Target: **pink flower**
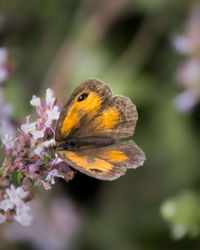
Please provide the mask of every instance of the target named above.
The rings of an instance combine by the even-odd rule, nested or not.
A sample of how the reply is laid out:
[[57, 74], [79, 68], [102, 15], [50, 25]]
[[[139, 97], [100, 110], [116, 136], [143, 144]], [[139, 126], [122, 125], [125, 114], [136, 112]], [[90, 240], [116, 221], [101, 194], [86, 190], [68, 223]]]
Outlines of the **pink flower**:
[[185, 25], [185, 29], [184, 34], [178, 36], [174, 39], [173, 44], [176, 50], [180, 53], [188, 56], [187, 60], [181, 65], [177, 72], [177, 81], [186, 89], [182, 93], [175, 97], [174, 102], [176, 108], [182, 112], [187, 112], [191, 110], [198, 103], [200, 99], [200, 53], [200, 12], [200, 5], [198, 2], [194, 7]]
[[1, 201], [0, 202], [0, 210], [6, 211], [5, 212], [14, 208], [14, 204], [8, 199], [6, 199]]
[[9, 149], [13, 148], [14, 144], [14, 142], [12, 136], [9, 136], [8, 134], [4, 134], [6, 135], [2, 138], [2, 143], [4, 144], [7, 149]]
[[15, 205], [18, 206], [21, 202], [21, 200], [26, 198], [28, 196], [29, 192], [23, 191], [25, 190], [21, 187], [15, 188], [13, 184], [12, 184], [10, 188], [6, 189], [6, 192], [8, 196], [10, 201]]
[[30, 116], [27, 116], [26, 119], [26, 123], [22, 125], [21, 124], [21, 129], [26, 135], [30, 134], [33, 135], [34, 139], [36, 140], [41, 137], [35, 136], [34, 135], [36, 134], [34, 134], [36, 130], [36, 122], [34, 122], [30, 123]]
[[55, 184], [55, 180], [54, 179], [55, 177], [59, 177], [64, 179], [64, 176], [59, 174], [57, 169], [53, 169], [55, 170], [50, 171], [47, 176], [46, 179], [46, 181], [50, 182], [51, 184]]
[[6, 212], [14, 209], [16, 210], [16, 213], [13, 218], [21, 224], [26, 226], [30, 225], [32, 218], [28, 213], [29, 209], [30, 209], [26, 202], [24, 200], [29, 194], [29, 192], [25, 192], [23, 188], [24, 187], [21, 187], [15, 188], [13, 184], [11, 184], [10, 188], [7, 188], [5, 192], [5, 195], [4, 200], [0, 201], [0, 210], [2, 210]]
[[46, 95], [46, 99], [47, 113], [47, 117], [48, 117], [46, 122], [46, 126], [50, 126], [48, 125], [51, 124], [53, 120], [58, 120], [60, 113], [59, 107], [55, 105], [56, 100], [53, 96], [53, 94], [52, 90], [48, 89], [47, 88]]
[[47, 89], [46, 94], [46, 100], [47, 101], [42, 104], [40, 98], [33, 96], [31, 102], [30, 100], [30, 104], [36, 107], [37, 112], [38, 116], [39, 117], [37, 121], [30, 123], [30, 116], [27, 116], [26, 120], [26, 124], [22, 125], [21, 128], [25, 134], [29, 134], [29, 133], [33, 136], [34, 140], [37, 140], [44, 137], [46, 129], [50, 128], [51, 130], [52, 122], [58, 119], [59, 117], [60, 111], [60, 107], [55, 104], [56, 100], [53, 96], [53, 92], [49, 89]]
[[4, 234], [8, 241], [15, 242], [27, 241], [30, 242], [33, 249], [42, 250], [55, 250], [71, 249], [70, 246], [72, 246], [74, 238], [80, 230], [83, 223], [82, 219], [83, 215], [78, 209], [73, 202], [65, 197], [60, 196], [52, 200], [47, 209], [46, 206], [37, 199], [34, 200], [31, 208], [35, 216], [34, 220], [29, 228], [22, 227], [15, 223], [11, 224], [11, 223], [8, 224], [2, 229]]
[[182, 65], [181, 66], [177, 73], [177, 78], [180, 83], [185, 87], [192, 88], [197, 88], [200, 82], [200, 59], [192, 58], [194, 59], [189, 59]]

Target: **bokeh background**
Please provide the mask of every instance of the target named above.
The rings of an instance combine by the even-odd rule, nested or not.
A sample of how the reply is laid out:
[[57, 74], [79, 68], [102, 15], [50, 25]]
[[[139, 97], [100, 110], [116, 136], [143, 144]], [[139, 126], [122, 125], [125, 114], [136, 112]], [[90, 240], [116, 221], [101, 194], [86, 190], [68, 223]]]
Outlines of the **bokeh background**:
[[125, 176], [113, 182], [98, 181], [78, 173], [73, 180], [67, 183], [59, 178], [51, 191], [44, 191], [42, 187], [36, 190], [35, 199], [31, 204], [35, 219], [32, 226], [24, 227], [14, 223], [0, 226], [0, 249], [83, 250], [127, 250], [200, 249], [200, 172], [199, 168], [200, 126], [200, 2], [184, 0], [53, 0], [46, 1], [36, 0], [25, 1], [16, 0], [0, 0], [0, 46], [7, 48], [9, 54], [8, 61], [12, 72], [4, 89], [4, 99], [13, 105], [12, 121], [18, 125], [25, 120], [25, 116], [33, 112], [29, 102], [33, 94], [44, 97], [46, 88], [51, 88], [60, 102], [64, 102], [74, 88], [81, 82], [89, 78], [98, 78], [110, 85], [114, 94], [121, 94], [129, 97], [137, 106], [139, 118], [133, 139], [145, 152], [147, 159], [144, 165], [135, 170], [129, 170]]

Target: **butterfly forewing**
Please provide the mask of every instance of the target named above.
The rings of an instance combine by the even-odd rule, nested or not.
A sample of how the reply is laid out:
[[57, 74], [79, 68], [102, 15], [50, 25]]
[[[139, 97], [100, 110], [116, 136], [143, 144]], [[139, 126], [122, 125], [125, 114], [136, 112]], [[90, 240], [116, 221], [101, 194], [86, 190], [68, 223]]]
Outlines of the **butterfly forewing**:
[[[91, 79], [86, 81], [81, 84], [75, 89], [67, 103], [64, 106], [61, 112], [57, 125], [55, 137], [56, 141], [61, 141], [66, 138], [71, 137], [81, 128], [82, 128], [88, 124], [104, 105], [105, 102], [110, 99], [112, 95], [111, 91], [109, 87], [98, 80], [94, 79]], [[79, 101], [81, 96], [85, 95], [87, 93], [87, 98], [82, 101]]]
[[101, 110], [99, 110], [93, 118], [78, 129], [74, 134], [75, 137], [81, 138], [85, 136], [85, 135], [90, 136], [102, 136], [109, 137], [114, 139], [118, 139], [128, 137], [133, 134], [136, 123], [138, 117], [135, 105], [129, 100], [131, 99], [121, 96], [114, 96], [107, 100]]
[[[109, 87], [100, 81], [95, 79], [86, 81], [76, 88], [68, 102], [66, 103], [61, 112], [56, 131], [56, 140], [59, 141], [64, 139], [62, 138], [73, 137], [80, 138], [88, 136], [108, 136], [117, 139], [131, 136], [133, 134], [136, 123], [138, 117], [135, 105], [131, 102], [129, 98], [121, 96], [112, 96], [112, 93]], [[83, 94], [88, 94], [87, 98], [83, 102], [78, 102], [78, 98]]]

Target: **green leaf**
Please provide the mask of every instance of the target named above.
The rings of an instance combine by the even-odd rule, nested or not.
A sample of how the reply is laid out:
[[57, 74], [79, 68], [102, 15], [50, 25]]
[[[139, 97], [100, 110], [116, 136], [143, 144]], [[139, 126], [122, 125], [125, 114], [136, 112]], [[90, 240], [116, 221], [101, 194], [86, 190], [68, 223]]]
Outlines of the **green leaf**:
[[43, 157], [44, 162], [49, 162], [50, 160], [50, 158], [44, 155], [44, 159]]
[[17, 178], [18, 172], [17, 171], [13, 171], [11, 174], [12, 185], [13, 183], [16, 188], [18, 186], [18, 182]]
[[17, 175], [17, 178], [18, 184], [21, 184], [21, 180], [23, 177], [23, 175], [20, 171]]
[[2, 167], [0, 169], [0, 176], [2, 176], [5, 171], [5, 169], [6, 168]]

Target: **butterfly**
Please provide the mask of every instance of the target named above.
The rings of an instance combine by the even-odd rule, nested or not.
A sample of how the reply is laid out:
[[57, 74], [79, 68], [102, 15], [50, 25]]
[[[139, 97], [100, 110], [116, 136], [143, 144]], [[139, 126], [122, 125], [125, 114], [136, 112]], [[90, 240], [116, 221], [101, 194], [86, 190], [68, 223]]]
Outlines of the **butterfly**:
[[132, 140], [126, 141], [120, 141], [119, 139], [132, 136], [138, 117], [135, 105], [131, 102], [129, 98], [118, 95], [113, 97], [110, 87], [99, 80], [95, 79], [89, 79], [80, 84], [74, 91], [69, 99], [62, 109], [57, 124], [55, 134], [55, 142], [56, 140], [55, 150], [62, 159], [66, 163], [73, 168], [89, 176], [102, 180], [113, 180], [118, 178], [125, 173], [128, 168], [135, 168], [143, 164], [145, 159], [145, 154]]

